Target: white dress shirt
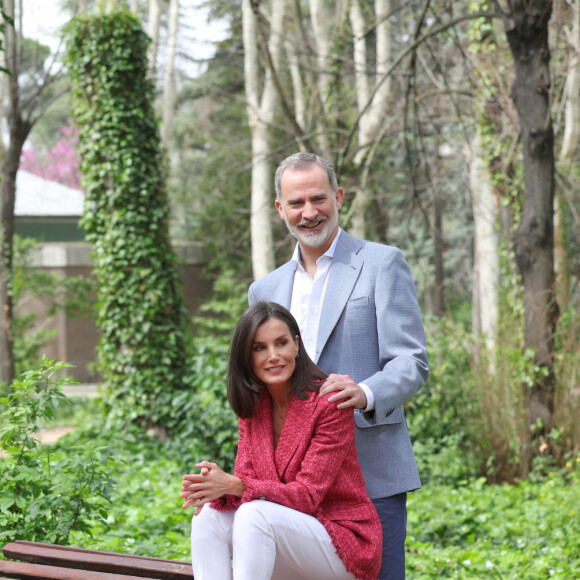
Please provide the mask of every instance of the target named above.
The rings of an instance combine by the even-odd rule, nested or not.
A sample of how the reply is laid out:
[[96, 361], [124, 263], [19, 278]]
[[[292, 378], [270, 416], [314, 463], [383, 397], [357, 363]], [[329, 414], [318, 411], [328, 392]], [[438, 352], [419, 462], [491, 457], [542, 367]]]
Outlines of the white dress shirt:
[[[317, 339], [321, 312], [328, 280], [328, 275], [333, 258], [335, 249], [342, 231], [340, 227], [338, 232], [330, 247], [316, 262], [317, 269], [313, 279], [305, 269], [302, 264], [300, 249], [297, 243], [291, 260], [297, 263], [293, 286], [290, 311], [296, 320], [300, 329], [305, 349], [312, 360], [316, 361], [316, 353]], [[369, 387], [363, 383], [359, 383], [367, 398], [367, 406], [364, 411], [374, 411], [374, 397]]]

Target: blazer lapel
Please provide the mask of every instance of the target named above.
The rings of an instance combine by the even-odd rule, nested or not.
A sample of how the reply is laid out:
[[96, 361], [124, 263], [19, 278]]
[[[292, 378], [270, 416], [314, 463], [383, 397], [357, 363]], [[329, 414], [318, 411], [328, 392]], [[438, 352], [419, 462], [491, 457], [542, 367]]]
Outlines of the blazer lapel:
[[294, 396], [289, 407], [282, 432], [275, 453], [275, 462], [278, 475], [281, 481], [283, 481], [284, 474], [296, 452], [305, 439], [310, 437], [311, 421], [314, 404], [316, 399], [317, 393], [312, 393], [308, 399], [300, 399]]
[[363, 261], [358, 252], [362, 246], [358, 240], [343, 231], [340, 236], [329, 272], [327, 286], [322, 308], [317, 339], [317, 345], [315, 362], [317, 362], [326, 344], [342, 313], [351, 294], [362, 269]]

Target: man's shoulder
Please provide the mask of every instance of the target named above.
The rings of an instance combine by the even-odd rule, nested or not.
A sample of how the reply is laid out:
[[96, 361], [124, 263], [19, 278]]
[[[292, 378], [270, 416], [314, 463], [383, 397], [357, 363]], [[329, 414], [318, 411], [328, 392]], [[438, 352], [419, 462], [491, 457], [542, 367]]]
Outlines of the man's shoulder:
[[354, 253], [359, 253], [365, 257], [376, 257], [382, 260], [386, 259], [388, 257], [403, 257], [402, 251], [397, 247], [377, 242], [357, 238], [345, 232], [343, 232], [341, 240], [346, 248]]
[[252, 283], [252, 286], [257, 286], [266, 285], [271, 283], [276, 280], [282, 276], [286, 275], [288, 271], [295, 269], [295, 264], [290, 260]]
[[290, 273], [294, 270], [295, 264], [291, 261], [285, 263], [273, 271], [260, 278], [252, 283], [249, 288], [249, 292], [250, 300], [255, 299], [270, 299], [280, 283], [280, 281], [287, 278]]

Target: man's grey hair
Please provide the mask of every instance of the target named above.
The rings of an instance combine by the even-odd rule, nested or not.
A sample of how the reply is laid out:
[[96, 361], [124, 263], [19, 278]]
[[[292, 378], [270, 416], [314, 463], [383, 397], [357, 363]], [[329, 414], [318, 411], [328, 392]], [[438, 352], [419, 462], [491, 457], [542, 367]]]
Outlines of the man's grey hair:
[[300, 171], [304, 171], [310, 168], [314, 163], [326, 171], [331, 188], [335, 193], [338, 189], [338, 183], [336, 174], [331, 162], [313, 153], [299, 152], [284, 159], [279, 165], [275, 174], [275, 187], [276, 197], [279, 201], [281, 197], [281, 181], [284, 171], [289, 168]]

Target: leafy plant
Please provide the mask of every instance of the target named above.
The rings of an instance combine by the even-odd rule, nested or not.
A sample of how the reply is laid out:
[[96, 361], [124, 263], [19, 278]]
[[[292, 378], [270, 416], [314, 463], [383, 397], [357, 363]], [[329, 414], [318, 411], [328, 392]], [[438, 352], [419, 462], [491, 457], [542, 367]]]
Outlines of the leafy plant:
[[102, 375], [115, 402], [111, 410], [123, 420], [134, 420], [146, 427], [155, 426], [163, 435], [167, 425], [182, 415], [182, 410], [173, 404], [175, 395], [185, 389], [186, 357], [184, 343], [184, 308], [178, 276], [176, 258], [168, 236], [169, 209], [165, 187], [165, 169], [153, 104], [153, 85], [147, 77], [147, 51], [149, 40], [136, 16], [125, 10], [103, 14], [92, 14], [74, 18], [68, 29], [68, 64], [72, 83], [73, 115], [79, 127], [82, 180], [87, 199], [82, 224], [92, 248], [99, 288], [99, 310], [97, 322], [100, 330], [98, 360]]
[[181, 449], [186, 464], [192, 469], [196, 462], [206, 460], [217, 462], [226, 471], [233, 471], [233, 465], [237, 447], [237, 419], [228, 403], [226, 389], [226, 380], [229, 346], [233, 330], [241, 314], [247, 306], [246, 285], [232, 281], [232, 271], [226, 271], [215, 281], [213, 298], [204, 304], [201, 309], [201, 314], [193, 319], [197, 326], [196, 335], [193, 340], [194, 353], [191, 360], [187, 380], [191, 387], [190, 391], [177, 396], [174, 403], [184, 410], [184, 419], [176, 428], [176, 439], [169, 443]]
[[577, 500], [579, 459], [571, 462], [565, 471], [551, 473], [549, 478], [542, 483], [520, 482], [516, 485], [488, 485], [485, 478], [469, 479], [452, 486], [430, 486], [410, 495], [408, 500], [407, 577], [413, 580], [444, 578], [471, 580], [477, 578], [531, 580], [554, 578], [565, 580], [578, 577], [580, 573], [580, 520]]
[[463, 324], [454, 322], [449, 318], [428, 317], [425, 322], [429, 343], [430, 377], [427, 383], [406, 405], [407, 419], [422, 482], [450, 484], [478, 474], [478, 467], [481, 461], [479, 446], [473, 444], [473, 434], [469, 418], [477, 413], [476, 402], [469, 394], [474, 380], [471, 375], [470, 354], [472, 347], [468, 331]]
[[90, 532], [90, 521], [102, 519], [108, 514], [106, 508], [113, 486], [108, 472], [113, 461], [110, 451], [89, 441], [70, 449], [66, 457], [53, 456], [50, 446], [40, 446], [37, 434], [46, 421], [52, 420], [57, 408], [68, 401], [61, 391], [62, 384], [74, 382], [67, 378], [57, 378], [58, 371], [69, 365], [44, 358], [39, 369], [25, 373], [22, 380], [13, 384], [11, 394], [0, 399], [2, 418], [0, 429], [1, 470], [0, 475], [0, 541], [4, 543], [15, 539], [62, 544], [67, 544], [72, 530]]

